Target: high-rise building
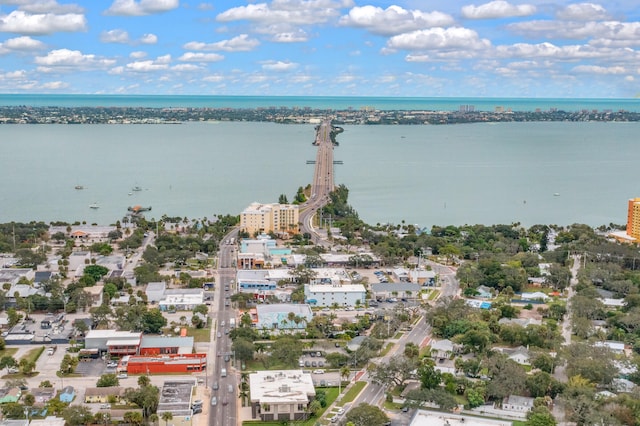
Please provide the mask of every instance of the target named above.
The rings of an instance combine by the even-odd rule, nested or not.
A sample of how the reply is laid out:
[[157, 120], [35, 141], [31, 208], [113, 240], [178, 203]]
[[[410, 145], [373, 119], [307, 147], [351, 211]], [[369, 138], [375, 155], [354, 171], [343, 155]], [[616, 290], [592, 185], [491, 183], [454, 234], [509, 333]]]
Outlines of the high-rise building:
[[640, 241], [640, 198], [633, 198], [628, 201], [628, 212], [627, 225], [626, 234]]
[[289, 233], [299, 233], [299, 210], [298, 205], [288, 204], [263, 204], [254, 202], [243, 211], [240, 216], [240, 226], [242, 231], [246, 231], [251, 235], [258, 233], [270, 233], [268, 232], [280, 233], [284, 232]]

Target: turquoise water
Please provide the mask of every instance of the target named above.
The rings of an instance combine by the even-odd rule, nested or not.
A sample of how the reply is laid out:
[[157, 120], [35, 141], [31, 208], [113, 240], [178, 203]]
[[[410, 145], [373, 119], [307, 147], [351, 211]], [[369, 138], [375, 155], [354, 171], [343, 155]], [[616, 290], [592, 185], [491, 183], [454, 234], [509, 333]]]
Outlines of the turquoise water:
[[[637, 142], [640, 123], [530, 123], [471, 124], [444, 126], [346, 126], [334, 155], [345, 164], [336, 166], [336, 182], [348, 185], [351, 203], [368, 223], [413, 223], [422, 226], [474, 223], [570, 224], [578, 222], [593, 225], [626, 222], [626, 201], [640, 195], [636, 172], [640, 146]], [[59, 220], [106, 224], [122, 218], [130, 205], [153, 206], [147, 217], [174, 216], [199, 218], [219, 213], [238, 213], [253, 201], [275, 202], [282, 192], [292, 199], [298, 187], [310, 183], [314, 169], [304, 162], [315, 158], [314, 125], [280, 125], [269, 123], [224, 122], [170, 125], [13, 125], [0, 127], [0, 221]], [[88, 207], [95, 201], [101, 208], [93, 210]], [[142, 192], [131, 191], [134, 186], [143, 187]], [[75, 185], [83, 185], [85, 190], [74, 190]]]
[[494, 111], [498, 106], [515, 111], [534, 111], [539, 108], [544, 111], [553, 108], [566, 111], [597, 110], [620, 110], [640, 112], [640, 99], [635, 98], [625, 99], [579, 99], [557, 98], [553, 99], [537, 98], [400, 98], [378, 97], [310, 97], [288, 96], [271, 97], [253, 96], [186, 96], [164, 95], [153, 96], [143, 95], [44, 95], [6, 94], [0, 96], [0, 105], [7, 106], [25, 105], [36, 106], [86, 106], [90, 107], [109, 106], [131, 107], [136, 106], [144, 107], [247, 108], [271, 107], [335, 109], [340, 110], [351, 108], [372, 107], [382, 110], [438, 110], [449, 111], [458, 110], [461, 105], [473, 105], [477, 111]]

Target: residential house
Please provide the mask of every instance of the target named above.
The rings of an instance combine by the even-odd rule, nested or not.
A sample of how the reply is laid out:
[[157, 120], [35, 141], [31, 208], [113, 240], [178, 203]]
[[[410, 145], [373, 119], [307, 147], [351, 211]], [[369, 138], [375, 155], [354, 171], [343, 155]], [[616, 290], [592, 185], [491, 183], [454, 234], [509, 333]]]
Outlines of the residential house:
[[46, 404], [50, 400], [54, 398], [56, 394], [56, 390], [52, 387], [47, 388], [45, 387], [38, 388], [34, 388], [29, 391], [34, 395], [36, 404]]
[[625, 352], [625, 346], [624, 342], [614, 341], [606, 340], [608, 341], [598, 341], [594, 343], [595, 348], [596, 347], [602, 347], [610, 349], [613, 352], [617, 354], [624, 354]]
[[507, 354], [508, 358], [514, 361], [519, 364], [524, 365], [530, 365], [530, 361], [531, 357], [529, 350], [523, 346], [519, 346], [518, 348], [512, 349], [503, 349], [503, 353]]
[[104, 288], [104, 284], [97, 284], [93, 286], [83, 288], [83, 291], [88, 294], [91, 301], [92, 306], [95, 307], [102, 305], [103, 300]]
[[114, 386], [112, 387], [90, 387], [85, 390], [85, 403], [107, 403], [111, 399], [121, 400], [124, 395], [125, 388], [121, 387]]
[[531, 411], [534, 406], [534, 398], [514, 395], [510, 395], [505, 398], [502, 405], [502, 409], [507, 411], [526, 412]]
[[431, 343], [431, 357], [438, 359], [449, 359], [452, 355], [458, 351], [459, 345], [454, 344], [453, 342], [447, 339], [442, 340], [433, 340]]
[[414, 299], [420, 296], [421, 288], [420, 284], [405, 282], [398, 283], [374, 283], [370, 284], [371, 293], [374, 298], [381, 300], [394, 297], [403, 298], [409, 298]]
[[535, 301], [537, 300], [546, 301], [550, 298], [549, 297], [548, 295], [542, 292], [523, 292], [520, 296], [522, 300], [526, 300]]
[[481, 285], [476, 288], [476, 293], [477, 291], [476, 297], [486, 299], [490, 299], [494, 297], [494, 291], [492, 288], [482, 285]]
[[0, 388], [0, 404], [12, 402], [17, 402], [20, 398], [22, 394], [21, 390], [16, 387], [11, 388]]
[[65, 426], [65, 419], [60, 417], [52, 416], [48, 416], [43, 419], [32, 419], [30, 423], [30, 426]]

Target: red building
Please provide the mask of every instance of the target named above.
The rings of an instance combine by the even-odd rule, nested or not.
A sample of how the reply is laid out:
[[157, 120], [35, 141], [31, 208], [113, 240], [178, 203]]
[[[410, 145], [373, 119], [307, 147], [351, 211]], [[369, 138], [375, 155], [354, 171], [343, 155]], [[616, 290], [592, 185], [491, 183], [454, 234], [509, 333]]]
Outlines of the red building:
[[188, 373], [205, 371], [207, 362], [206, 354], [202, 353], [194, 354], [171, 355], [157, 356], [134, 356], [124, 357], [120, 363], [119, 370], [126, 370], [130, 374], [155, 374], [178, 373]]

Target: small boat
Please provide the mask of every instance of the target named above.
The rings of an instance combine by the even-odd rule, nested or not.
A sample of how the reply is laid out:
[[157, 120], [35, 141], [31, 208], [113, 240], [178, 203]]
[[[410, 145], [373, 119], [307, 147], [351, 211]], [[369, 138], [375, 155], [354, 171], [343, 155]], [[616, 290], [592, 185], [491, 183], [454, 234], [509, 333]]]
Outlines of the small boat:
[[132, 189], [132, 191], [139, 192], [137, 191], [142, 191], [142, 188], [139, 186], [134, 186]]
[[553, 194], [555, 197], [561, 196], [559, 195], [561, 194], [557, 192]]
[[133, 195], [133, 192], [129, 192], [128, 194], [129, 196]]
[[76, 185], [74, 188], [77, 190], [83, 190], [84, 188], [84, 186], [80, 185]]
[[99, 209], [99, 206], [97, 202], [95, 202], [91, 204], [90, 203], [89, 208], [94, 209]]

